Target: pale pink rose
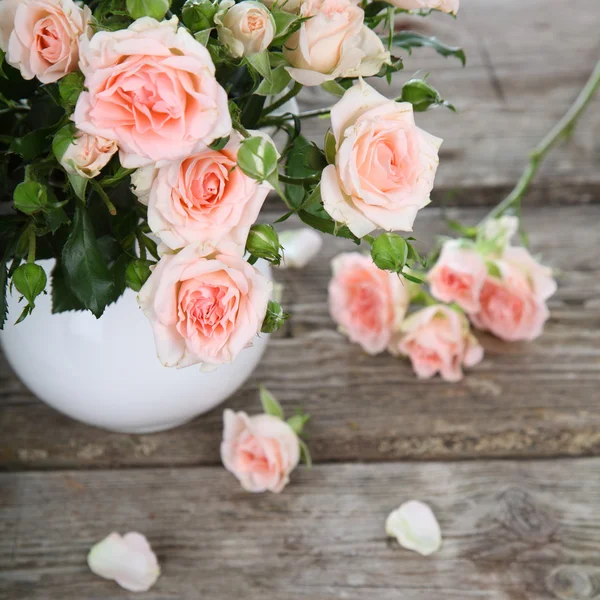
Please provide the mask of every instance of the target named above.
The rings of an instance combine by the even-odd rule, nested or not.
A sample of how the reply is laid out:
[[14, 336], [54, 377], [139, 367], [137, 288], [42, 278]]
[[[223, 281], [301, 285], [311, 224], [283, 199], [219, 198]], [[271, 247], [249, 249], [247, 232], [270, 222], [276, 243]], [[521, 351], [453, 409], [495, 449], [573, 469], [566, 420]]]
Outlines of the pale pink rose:
[[364, 11], [358, 5], [357, 0], [306, 0], [300, 7], [300, 16], [307, 19], [289, 39], [284, 48], [284, 55], [292, 67], [287, 69], [293, 79], [306, 86], [314, 86], [341, 77], [372, 76], [379, 72], [383, 64], [388, 63], [390, 58], [377, 34], [364, 24]]
[[455, 382], [463, 378], [462, 366], [471, 367], [479, 363], [483, 357], [483, 349], [476, 339], [470, 332], [468, 321], [463, 314], [444, 305], [435, 305], [423, 309], [409, 316], [402, 325], [403, 336], [395, 340], [390, 349], [392, 353], [408, 356], [418, 377], [426, 380], [439, 373], [444, 380]]
[[356, 236], [363, 237], [379, 227], [388, 231], [411, 231], [418, 211], [429, 203], [438, 164], [438, 150], [442, 141], [415, 126], [412, 104], [389, 100], [361, 80], [349, 89], [331, 111], [332, 131], [336, 141], [337, 151], [335, 165], [328, 165], [323, 172], [321, 183], [321, 194], [325, 209], [333, 219], [347, 225]]
[[505, 252], [505, 258], [494, 262], [500, 273], [500, 277], [488, 276], [480, 293], [480, 308], [478, 312], [469, 316], [476, 327], [489, 331], [505, 341], [530, 341], [540, 336], [545, 323], [549, 316], [549, 312], [545, 302], [556, 290], [556, 284], [550, 275], [550, 271], [536, 262], [524, 248], [508, 248]]
[[178, 249], [190, 243], [203, 242], [218, 243], [227, 236], [239, 247], [242, 255], [250, 227], [256, 220], [270, 188], [268, 184], [259, 184], [244, 174], [237, 166], [237, 154], [242, 136], [234, 132], [228, 144], [221, 151], [205, 150], [181, 160], [166, 164], [156, 170], [154, 181], [149, 189], [137, 191], [141, 202], [148, 205], [148, 223], [153, 232], [171, 249]]
[[[72, 0], [21, 0], [14, 16], [14, 27], [8, 40], [6, 61], [15, 68], [19, 69], [23, 78], [30, 79], [36, 77], [43, 83], [53, 83], [76, 69], [79, 56], [80, 37], [85, 40], [91, 33], [89, 26], [92, 11], [86, 6], [81, 7]], [[9, 3], [0, 13], [0, 18], [4, 19], [11, 16], [14, 7], [10, 0], [1, 0]], [[4, 38], [8, 29], [3, 24], [1, 37]]]
[[244, 412], [234, 412], [226, 408], [224, 412], [224, 425], [223, 440], [221, 444], [221, 458], [226, 469], [236, 476], [245, 490], [256, 493], [267, 491], [280, 493], [289, 481], [290, 474], [298, 464], [300, 459], [300, 446], [296, 434], [288, 424], [277, 417], [265, 414], [250, 417]]
[[231, 130], [227, 94], [215, 79], [215, 68], [209, 53], [185, 28], [177, 28], [177, 17], [161, 22], [146, 17], [137, 20], [127, 29], [113, 32], [103, 31], [96, 33], [90, 41], [82, 43], [80, 65], [85, 77], [86, 90], [80, 95], [73, 117], [78, 128], [88, 133], [115, 140], [119, 143], [121, 165], [128, 168], [135, 168], [159, 161], [180, 159], [205, 148], [216, 139], [228, 135]]
[[61, 159], [61, 164], [68, 173], [74, 174], [86, 178], [94, 178], [99, 175], [103, 167], [107, 164], [118, 149], [116, 142], [98, 136], [94, 136], [84, 133], [80, 133], [67, 148]]
[[219, 39], [228, 49], [231, 54], [236, 57], [249, 56], [266, 50], [273, 40], [275, 33], [275, 22], [270, 12], [262, 3], [246, 0], [219, 11], [215, 17]]
[[0, 50], [6, 52], [8, 48], [9, 39], [14, 27], [15, 16], [18, 7], [22, 2], [22, 0], [0, 0]]
[[399, 8], [412, 10], [425, 9], [433, 9], [454, 14], [458, 13], [460, 0], [390, 0], [390, 3]]
[[359, 253], [345, 253], [337, 256], [332, 262], [333, 276], [329, 284], [329, 308], [332, 319], [339, 325], [341, 331], [349, 337], [351, 341], [360, 344], [367, 353], [374, 355], [384, 351], [390, 343], [393, 333], [399, 329], [409, 304], [409, 295], [404, 280], [397, 275], [381, 270], [373, 263], [371, 258]]
[[454, 241], [444, 243], [439, 259], [429, 273], [428, 278], [431, 294], [437, 299], [446, 303], [456, 302], [467, 313], [477, 312], [479, 308], [479, 296], [487, 275], [487, 269], [484, 258], [473, 248], [462, 247]]
[[138, 295], [138, 301], [143, 311], [152, 324], [158, 357], [165, 366], [180, 368], [200, 363], [209, 368], [232, 361], [245, 348], [251, 345], [255, 336], [260, 332], [265, 315], [272, 285], [261, 273], [238, 255], [224, 253], [220, 250], [208, 245], [190, 245], [174, 255], [164, 254]]

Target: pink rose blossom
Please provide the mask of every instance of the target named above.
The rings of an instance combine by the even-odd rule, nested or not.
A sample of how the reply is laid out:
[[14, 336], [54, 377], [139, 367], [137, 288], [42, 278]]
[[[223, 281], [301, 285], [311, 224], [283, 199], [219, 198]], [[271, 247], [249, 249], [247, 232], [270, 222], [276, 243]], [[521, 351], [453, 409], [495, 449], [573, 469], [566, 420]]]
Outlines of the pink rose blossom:
[[90, 41], [82, 44], [80, 65], [85, 77], [86, 90], [80, 95], [74, 115], [77, 127], [88, 133], [115, 140], [119, 143], [121, 164], [128, 168], [140, 167], [155, 162], [180, 159], [204, 149], [216, 139], [228, 135], [231, 130], [227, 94], [215, 79], [215, 68], [209, 53], [185, 28], [177, 28], [177, 17], [162, 22], [147, 17], [136, 20], [128, 29], [111, 32], [97, 32]]
[[373, 263], [371, 258], [358, 253], [346, 253], [338, 256], [332, 261], [333, 277], [329, 284], [329, 309], [332, 317], [351, 341], [360, 344], [367, 353], [374, 355], [384, 351], [390, 342], [392, 335], [400, 326], [409, 304], [409, 295], [404, 281], [397, 275], [381, 270]]
[[[22, 0], [14, 12], [15, 5], [11, 0], [2, 0], [2, 5], [7, 4], [0, 11], [0, 17], [3, 21], [14, 16], [14, 24], [7, 44], [6, 61], [15, 68], [19, 69], [24, 80], [36, 77], [44, 84], [55, 82], [77, 68], [79, 53], [80, 37], [90, 35], [89, 23], [92, 11], [86, 6], [81, 7], [72, 0]], [[3, 23], [1, 29], [0, 41], [3, 47], [10, 27]]]
[[438, 372], [446, 381], [455, 382], [463, 378], [462, 366], [471, 367], [479, 363], [483, 357], [483, 349], [476, 339], [470, 332], [468, 322], [463, 314], [443, 305], [434, 305], [421, 310], [408, 317], [402, 325], [403, 336], [392, 344], [390, 352], [408, 356], [418, 377], [424, 379], [432, 378]]
[[412, 10], [425, 9], [433, 9], [453, 14], [457, 14], [459, 7], [459, 0], [390, 0], [390, 3], [399, 8]]
[[154, 180], [149, 189], [134, 190], [143, 203], [148, 205], [148, 223], [154, 233], [171, 249], [178, 249], [188, 244], [198, 242], [211, 242], [216, 245], [226, 236], [239, 247], [242, 255], [250, 227], [256, 220], [270, 188], [268, 184], [259, 184], [244, 174], [237, 166], [237, 154], [241, 138], [235, 131], [228, 144], [219, 152], [207, 149], [181, 160], [165, 164], [157, 170]]
[[484, 258], [473, 248], [460, 247], [456, 242], [452, 241], [444, 243], [439, 259], [429, 273], [428, 277], [431, 293], [436, 299], [446, 303], [456, 302], [466, 313], [472, 313], [479, 310], [479, 295], [487, 275], [487, 269]]
[[288, 483], [290, 474], [298, 464], [300, 459], [300, 448], [298, 439], [295, 433], [287, 423], [277, 417], [265, 414], [250, 417], [244, 412], [235, 413], [228, 409], [224, 411], [224, 430], [221, 448], [221, 458], [226, 469], [236, 476], [245, 490], [252, 492], [260, 492], [269, 491], [279, 493]]
[[115, 141], [105, 139], [98, 136], [92, 136], [84, 133], [80, 133], [67, 148], [61, 159], [61, 164], [68, 173], [74, 174], [86, 178], [94, 178], [99, 175], [103, 167], [107, 164], [118, 149]]
[[389, 61], [390, 57], [376, 33], [364, 24], [364, 12], [356, 0], [305, 0], [300, 7], [300, 16], [307, 19], [289, 39], [284, 46], [284, 55], [293, 67], [287, 69], [293, 79], [306, 86], [314, 86], [341, 77], [372, 76], [379, 72], [381, 66]]
[[489, 331], [505, 341], [515, 341], [532, 340], [540, 336], [549, 314], [545, 301], [556, 291], [556, 284], [550, 274], [550, 270], [538, 264], [524, 248], [508, 248], [502, 259], [495, 262], [500, 272], [500, 277], [488, 276], [480, 293], [480, 308], [478, 312], [469, 316], [476, 327]]
[[336, 141], [337, 151], [335, 165], [326, 166], [322, 176], [321, 193], [325, 209], [336, 221], [346, 224], [356, 236], [363, 237], [379, 227], [389, 231], [411, 231], [418, 211], [429, 203], [438, 163], [438, 149], [442, 141], [415, 126], [412, 104], [389, 100], [361, 80], [358, 84], [349, 89], [331, 111], [332, 131]]
[[152, 325], [159, 359], [166, 366], [184, 367], [200, 363], [210, 368], [231, 361], [246, 347], [251, 345], [254, 337], [260, 332], [265, 315], [272, 285], [259, 271], [249, 264], [240, 255], [227, 253], [208, 245], [190, 245], [174, 255], [169, 254], [163, 255], [149, 278], [139, 293], [138, 302]]

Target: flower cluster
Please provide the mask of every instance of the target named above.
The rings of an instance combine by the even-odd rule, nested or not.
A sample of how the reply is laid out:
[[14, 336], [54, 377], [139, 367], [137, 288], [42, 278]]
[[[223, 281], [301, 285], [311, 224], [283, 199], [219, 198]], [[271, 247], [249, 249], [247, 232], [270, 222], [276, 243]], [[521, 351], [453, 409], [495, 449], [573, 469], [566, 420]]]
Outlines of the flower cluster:
[[[541, 265], [526, 248], [510, 245], [519, 225], [517, 217], [508, 216], [485, 222], [472, 237], [448, 240], [443, 243], [439, 257], [429, 272], [423, 275], [429, 284], [430, 295], [409, 272], [403, 274], [381, 270], [376, 263], [384, 264], [390, 257], [374, 245], [371, 257], [358, 253], [341, 254], [332, 262], [333, 274], [329, 287], [330, 313], [342, 332], [369, 353], [374, 355], [386, 350], [393, 354], [409, 357], [419, 378], [429, 378], [438, 373], [448, 382], [462, 379], [462, 368], [476, 365], [483, 359], [483, 348], [470, 331], [469, 320], [477, 328], [488, 331], [507, 342], [533, 340], [539, 336], [549, 315], [546, 300], [556, 292], [556, 283], [549, 268]], [[409, 314], [410, 303], [425, 306]]]
[[[430, 45], [446, 55], [465, 59], [461, 51], [415, 33], [395, 30], [396, 13], [456, 12], [458, 2], [420, 1], [365, 4], [354, 0], [288, 0], [284, 2], [215, 0], [96, 0], [81, 3], [70, 0], [2, 0], [0, 7], [0, 116], [5, 134], [0, 142], [0, 165], [10, 179], [4, 191], [17, 209], [2, 228], [3, 286], [12, 283], [27, 303], [19, 319], [26, 318], [47, 286], [48, 277], [36, 259], [53, 258], [56, 264], [50, 277], [54, 312], [88, 309], [98, 316], [129, 287], [139, 293], [138, 302], [153, 327], [158, 357], [165, 366], [183, 367], [198, 364], [208, 369], [233, 360], [261, 332], [273, 332], [287, 316], [270, 297], [271, 285], [257, 259], [293, 267], [304, 261], [288, 239], [288, 258], [273, 226], [257, 222], [268, 193], [275, 190], [287, 206], [281, 220], [294, 213], [312, 229], [369, 244], [374, 230], [410, 232], [418, 211], [430, 202], [441, 141], [416, 126], [414, 112], [446, 103], [425, 80], [409, 80], [400, 98], [389, 100], [363, 79], [367, 77], [390, 77], [403, 66], [395, 50]], [[334, 96], [336, 104], [326, 111], [332, 121], [321, 148], [301, 136], [301, 121], [311, 116], [286, 113], [287, 104], [306, 86], [319, 86]], [[287, 139], [281, 153], [264, 131], [283, 131]], [[321, 240], [305, 233], [303, 243], [318, 253]], [[371, 351], [381, 349], [382, 339], [370, 340]], [[390, 281], [390, 294], [402, 295], [401, 288]], [[7, 318], [5, 307], [0, 309], [0, 327]]]

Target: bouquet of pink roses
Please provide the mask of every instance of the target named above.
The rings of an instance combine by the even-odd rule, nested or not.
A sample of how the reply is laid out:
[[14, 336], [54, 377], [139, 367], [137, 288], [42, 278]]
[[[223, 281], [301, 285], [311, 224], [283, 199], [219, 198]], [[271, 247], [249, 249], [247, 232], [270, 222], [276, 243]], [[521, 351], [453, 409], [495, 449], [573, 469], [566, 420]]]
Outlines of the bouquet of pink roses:
[[[259, 258], [279, 265], [283, 250], [273, 225], [256, 223], [265, 198], [273, 190], [284, 202], [280, 222], [294, 214], [312, 228], [357, 242], [376, 245], [375, 230], [410, 231], [418, 211], [429, 203], [441, 140], [416, 126], [414, 112], [447, 104], [425, 79], [411, 79], [404, 85], [401, 98], [389, 100], [363, 80], [368, 77], [390, 78], [404, 66], [398, 52], [425, 45], [465, 62], [462, 51], [414, 32], [394, 29], [399, 12], [425, 16], [434, 10], [456, 13], [459, 0], [393, 0], [389, 1], [323, 0], [240, 1], [224, 0], [0, 0], [0, 179], [4, 209], [0, 224], [0, 325], [7, 320], [6, 293], [9, 283], [21, 294], [24, 306], [18, 321], [28, 317], [51, 277], [53, 311], [88, 310], [98, 317], [129, 288], [139, 292], [139, 303], [153, 326], [159, 359], [167, 366], [216, 365], [230, 361], [262, 331], [275, 331], [287, 317], [278, 303], [270, 299], [271, 284], [253, 265]], [[320, 86], [332, 95], [333, 108], [296, 115], [284, 109], [304, 86]], [[330, 113], [322, 148], [301, 136], [303, 119]], [[405, 268], [419, 258], [407, 240], [408, 256], [397, 255], [394, 271], [412, 277]], [[286, 136], [279, 151], [264, 130]], [[49, 274], [36, 261], [50, 258], [56, 262]]]

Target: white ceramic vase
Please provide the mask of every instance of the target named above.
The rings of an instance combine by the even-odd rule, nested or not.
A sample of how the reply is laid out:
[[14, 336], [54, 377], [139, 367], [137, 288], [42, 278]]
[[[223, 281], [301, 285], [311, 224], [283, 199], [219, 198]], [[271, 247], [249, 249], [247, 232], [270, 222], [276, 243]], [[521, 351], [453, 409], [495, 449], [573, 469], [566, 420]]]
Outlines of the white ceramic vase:
[[[137, 305], [136, 294], [129, 290], [98, 319], [88, 312], [51, 313], [50, 277], [48, 278], [47, 295], [37, 298], [34, 312], [18, 325], [12, 325], [22, 310], [16, 293], [9, 294], [9, 317], [1, 336], [5, 356], [23, 383], [39, 398], [56, 409], [77, 420], [116, 432], [133, 433], [149, 433], [176, 427], [212, 409], [230, 396], [248, 379], [263, 355], [268, 339], [264, 334], [256, 338], [253, 346], [241, 352], [234, 362], [207, 373], [194, 366], [179, 370], [164, 367], [157, 359], [151, 326]], [[256, 264], [265, 276], [272, 277], [268, 263]], [[54, 261], [40, 261], [48, 275], [51, 271]]]

